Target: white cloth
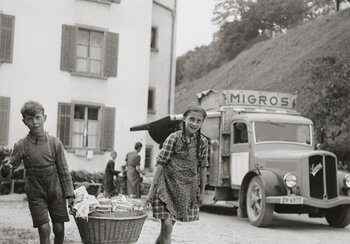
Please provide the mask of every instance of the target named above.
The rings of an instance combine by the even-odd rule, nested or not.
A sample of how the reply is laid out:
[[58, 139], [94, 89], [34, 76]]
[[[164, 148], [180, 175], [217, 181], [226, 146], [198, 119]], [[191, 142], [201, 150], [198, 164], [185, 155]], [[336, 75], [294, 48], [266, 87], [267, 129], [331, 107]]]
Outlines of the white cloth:
[[92, 195], [88, 194], [87, 190], [86, 190], [85, 186], [82, 186], [74, 190], [75, 197], [73, 207], [76, 210], [75, 217], [83, 218], [84, 219], [88, 219], [88, 214], [94, 209], [98, 206], [100, 205], [96, 198]]

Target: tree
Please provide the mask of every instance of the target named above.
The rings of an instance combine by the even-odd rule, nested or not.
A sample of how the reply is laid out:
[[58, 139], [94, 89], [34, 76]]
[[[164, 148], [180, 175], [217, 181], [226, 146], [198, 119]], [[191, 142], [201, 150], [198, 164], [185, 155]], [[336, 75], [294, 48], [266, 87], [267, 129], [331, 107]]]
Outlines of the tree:
[[350, 149], [349, 145], [350, 141], [350, 72], [350, 58], [340, 59], [336, 59], [333, 57], [323, 57], [323, 58], [315, 60], [316, 66], [312, 72], [311, 80], [305, 87], [305, 92], [304, 97], [307, 97], [309, 101], [303, 112], [305, 115], [313, 120], [315, 124], [315, 129], [317, 137], [320, 138], [320, 134], [321, 128], [324, 128], [325, 134], [325, 147], [336, 154], [341, 161], [346, 162], [350, 167]]
[[330, 13], [334, 7], [332, 0], [216, 0], [216, 4], [213, 12], [214, 16], [213, 22], [220, 26], [219, 30], [215, 35], [214, 41], [207, 46], [198, 47], [188, 52], [177, 59], [176, 84], [180, 84], [184, 81], [189, 81], [199, 78], [218, 66], [223, 63], [232, 60], [241, 52], [256, 43], [271, 37], [270, 32], [280, 33], [306, 20], [312, 19], [322, 14]]

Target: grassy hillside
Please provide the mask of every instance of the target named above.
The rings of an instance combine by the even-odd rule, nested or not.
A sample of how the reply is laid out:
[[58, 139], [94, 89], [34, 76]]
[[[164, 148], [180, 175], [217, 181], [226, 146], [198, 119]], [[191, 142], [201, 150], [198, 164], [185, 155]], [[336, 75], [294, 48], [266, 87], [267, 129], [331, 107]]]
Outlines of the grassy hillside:
[[314, 60], [336, 60], [345, 58], [350, 56], [350, 10], [346, 10], [330, 16], [326, 16], [309, 22], [290, 30], [285, 34], [273, 39], [258, 43], [251, 48], [238, 55], [235, 59], [197, 80], [188, 83], [182, 84], [176, 88], [175, 105], [175, 112], [182, 112], [188, 104], [196, 102], [196, 94], [201, 91], [208, 89], [247, 89], [271, 91], [286, 92], [298, 92], [298, 98], [297, 105], [300, 110], [307, 104], [309, 95], [306, 94], [303, 89], [310, 79], [312, 72], [320, 63]]

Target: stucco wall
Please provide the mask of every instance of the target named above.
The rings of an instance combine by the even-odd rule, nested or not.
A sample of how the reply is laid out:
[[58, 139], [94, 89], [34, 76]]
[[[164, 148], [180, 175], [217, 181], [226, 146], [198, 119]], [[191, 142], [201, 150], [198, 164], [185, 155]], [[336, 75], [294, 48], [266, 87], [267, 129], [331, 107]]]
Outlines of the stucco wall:
[[[175, 53], [176, 23], [176, 14], [175, 7], [176, 9], [175, 1], [161, 1], [157, 0], [153, 5], [152, 26], [157, 28], [157, 51], [151, 51], [150, 74], [150, 87], [155, 88], [155, 114], [148, 114], [148, 122], [161, 118], [173, 112], [174, 104], [174, 99], [173, 95], [175, 90], [175, 77], [176, 69], [175, 71], [176, 61]], [[153, 164], [158, 152], [158, 144], [153, 141], [151, 137], [147, 134], [147, 145], [153, 145], [152, 158]]]
[[[0, 65], [0, 96], [11, 96], [11, 105], [9, 139], [9, 147], [13, 145], [18, 139], [26, 135], [27, 130], [21, 121], [20, 109], [24, 102], [30, 99], [39, 101], [44, 104], [48, 118], [46, 124], [46, 131], [55, 136], [57, 132], [57, 103], [77, 101], [99, 103], [116, 108], [115, 135], [115, 149], [118, 153], [116, 168], [120, 168], [124, 161], [126, 153], [133, 149], [134, 142], [139, 141], [145, 143], [146, 137], [146, 132], [130, 132], [129, 128], [147, 119], [147, 101], [150, 60], [150, 35], [152, 8], [152, 1], [122, 1], [118, 4], [107, 5], [81, 0], [38, 0], [34, 1], [30, 0], [15, 1], [11, 0], [1, 0], [0, 11], [6, 14], [15, 16], [15, 29], [13, 63]], [[106, 80], [74, 76], [67, 72], [60, 70], [60, 61], [62, 24], [72, 25], [79, 24], [104, 28], [119, 34], [118, 75], [116, 79], [111, 77]], [[93, 159], [88, 160], [84, 157], [78, 157], [73, 153], [67, 152], [71, 170], [86, 169], [92, 171], [103, 171], [110, 153], [95, 155]]]

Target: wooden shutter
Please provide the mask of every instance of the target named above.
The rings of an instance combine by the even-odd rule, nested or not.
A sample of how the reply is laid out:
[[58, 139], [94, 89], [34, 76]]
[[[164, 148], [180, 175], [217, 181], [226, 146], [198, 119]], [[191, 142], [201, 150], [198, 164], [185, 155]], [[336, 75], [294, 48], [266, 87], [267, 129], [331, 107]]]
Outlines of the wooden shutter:
[[117, 77], [117, 67], [119, 39], [119, 34], [115, 33], [108, 32], [106, 33], [105, 50], [104, 71], [104, 75], [106, 76]]
[[5, 62], [12, 63], [13, 50], [14, 36], [14, 28], [15, 18], [16, 17], [7, 15], [1, 14], [0, 15], [0, 62]]
[[10, 97], [0, 97], [0, 145], [7, 145], [8, 143], [9, 126], [10, 108]]
[[66, 71], [73, 71], [75, 70], [76, 54], [76, 26], [62, 25], [62, 31], [61, 52], [61, 70]]
[[73, 104], [67, 103], [58, 103], [58, 118], [57, 125], [58, 123], [57, 130], [57, 136], [62, 142], [65, 147], [71, 147], [72, 130], [73, 116], [73, 108], [74, 108]]
[[114, 150], [114, 143], [115, 123], [115, 108], [109, 107], [103, 107], [102, 109], [102, 113], [101, 134], [101, 150], [107, 151], [111, 151]]
[[144, 168], [152, 168], [152, 155], [153, 147], [152, 145], [148, 145], [146, 146], [145, 155], [145, 163]]

